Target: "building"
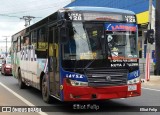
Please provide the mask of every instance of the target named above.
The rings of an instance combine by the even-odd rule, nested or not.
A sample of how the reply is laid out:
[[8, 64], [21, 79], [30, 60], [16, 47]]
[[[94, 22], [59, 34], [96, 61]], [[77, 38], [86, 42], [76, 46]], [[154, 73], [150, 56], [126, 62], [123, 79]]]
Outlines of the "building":
[[[72, 3], [65, 7], [78, 6], [89, 6], [106, 7], [118, 8], [123, 9], [130, 10], [136, 13], [138, 23], [139, 33], [139, 38], [138, 42], [139, 50], [139, 56], [142, 60], [143, 63], [144, 61], [144, 60], [146, 52], [146, 46], [144, 44], [145, 34], [148, 27], [149, 17], [149, 0], [74, 0]], [[153, 0], [153, 4], [152, 6], [153, 10], [152, 14], [152, 21], [151, 25], [152, 29], [155, 29], [155, 8], [156, 0]], [[155, 46], [153, 43], [152, 48], [153, 52], [155, 50]], [[152, 55], [151, 55], [152, 57], [154, 56]]]

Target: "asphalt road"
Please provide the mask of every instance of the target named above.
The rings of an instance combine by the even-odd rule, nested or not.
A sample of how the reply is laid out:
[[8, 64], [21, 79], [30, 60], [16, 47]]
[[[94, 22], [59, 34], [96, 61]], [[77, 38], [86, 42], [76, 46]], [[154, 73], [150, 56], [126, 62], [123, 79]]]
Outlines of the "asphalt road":
[[[18, 107], [22, 106], [26, 107], [33, 106], [42, 107], [42, 111], [43, 109], [47, 110], [48, 108], [47, 112], [32, 113], [34, 112], [28, 114], [30, 115], [39, 115], [37, 114], [43, 115], [47, 115], [47, 114], [51, 115], [56, 114], [54, 115], [79, 114], [83, 114], [87, 115], [90, 114], [119, 115], [130, 115], [128, 114], [135, 115], [159, 115], [160, 113], [160, 90], [151, 90], [148, 86], [146, 90], [144, 86], [142, 89], [142, 95], [138, 97], [134, 97], [125, 99], [115, 99], [103, 101], [82, 102], [78, 102], [72, 103], [74, 102], [66, 103], [57, 101], [53, 101], [51, 104], [47, 104], [43, 101], [41, 96], [41, 92], [33, 88], [19, 89], [18, 87], [18, 83], [17, 79], [16, 79], [11, 76], [6, 76], [0, 75], [0, 105], [1, 107], [8, 106], [18, 106]], [[21, 113], [11, 113], [16, 115], [19, 114], [23, 114]], [[154, 112], [157, 108], [159, 112]], [[4, 113], [7, 115], [9, 115], [9, 113]], [[28, 113], [22, 113], [27, 115]], [[70, 110], [74, 110], [75, 111], [70, 111]], [[140, 112], [140, 110], [142, 111], [144, 112]], [[48, 112], [48, 111], [50, 111], [52, 112]], [[47, 106], [52, 106], [50, 107]]]

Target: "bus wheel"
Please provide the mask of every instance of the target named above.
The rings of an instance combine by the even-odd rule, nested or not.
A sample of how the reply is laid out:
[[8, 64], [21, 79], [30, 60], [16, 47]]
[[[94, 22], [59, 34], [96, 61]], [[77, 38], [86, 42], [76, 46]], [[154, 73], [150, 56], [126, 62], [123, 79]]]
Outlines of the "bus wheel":
[[25, 88], [25, 84], [22, 80], [21, 71], [19, 68], [18, 73], [18, 84], [20, 89], [21, 89]]
[[48, 85], [47, 81], [48, 82], [45, 74], [42, 79], [42, 84], [41, 82], [42, 87], [41, 85], [42, 89], [42, 96], [43, 100], [47, 103], [50, 103], [51, 102], [51, 98], [49, 94], [49, 89]]

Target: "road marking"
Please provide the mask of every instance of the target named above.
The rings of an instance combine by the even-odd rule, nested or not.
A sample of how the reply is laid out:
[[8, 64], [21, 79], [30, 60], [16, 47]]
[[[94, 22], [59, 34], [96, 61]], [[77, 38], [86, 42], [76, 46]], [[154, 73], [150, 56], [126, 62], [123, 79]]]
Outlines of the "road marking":
[[[18, 98], [29, 106], [36, 106], [30, 102], [15, 92], [6, 86], [2, 83], [0, 81], [0, 85], [6, 89], [11, 93], [17, 97]], [[37, 112], [41, 115], [47, 115], [47, 113], [43, 112]]]
[[145, 89], [155, 91], [160, 91], [160, 90], [156, 89], [154, 89], [142, 87], [142, 89]]

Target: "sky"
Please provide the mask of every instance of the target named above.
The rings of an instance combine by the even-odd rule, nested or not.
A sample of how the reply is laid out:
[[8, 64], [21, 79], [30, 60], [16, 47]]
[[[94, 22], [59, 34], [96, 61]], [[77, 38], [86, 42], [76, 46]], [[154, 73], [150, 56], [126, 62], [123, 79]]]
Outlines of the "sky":
[[73, 0], [0, 0], [0, 52], [3, 51], [5, 51], [6, 44], [5, 40], [7, 35], [8, 40], [7, 44], [8, 48], [8, 50], [11, 44], [9, 41], [11, 41], [11, 36], [21, 30], [25, 28], [25, 23], [23, 19], [19, 19], [22, 18], [24, 16], [32, 16], [36, 17], [32, 20], [31, 19], [31, 24], [33, 24], [38, 21], [41, 20], [49, 15], [53, 13], [59, 9], [69, 4]]

